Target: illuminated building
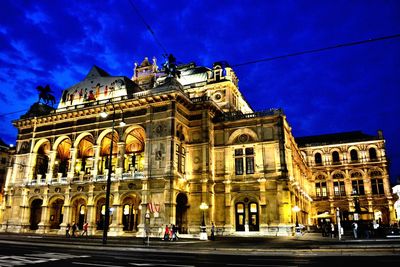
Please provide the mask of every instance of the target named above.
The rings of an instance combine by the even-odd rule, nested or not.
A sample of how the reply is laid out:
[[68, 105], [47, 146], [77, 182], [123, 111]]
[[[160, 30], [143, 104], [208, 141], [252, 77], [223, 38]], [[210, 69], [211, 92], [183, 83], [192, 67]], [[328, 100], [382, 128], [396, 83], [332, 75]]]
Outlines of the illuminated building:
[[[238, 78], [226, 62], [217, 62], [210, 68], [188, 64], [177, 67], [180, 75], [165, 75], [165, 68], [159, 70], [155, 59], [151, 62], [146, 58], [140, 65], [136, 65], [132, 79], [122, 76], [112, 76], [97, 67], [93, 67], [83, 81], [65, 90], [56, 110], [47, 110], [37, 102], [28, 113], [13, 123], [18, 128], [17, 149], [12, 170], [8, 173], [2, 209], [3, 216], [2, 231], [64, 234], [67, 223], [77, 222], [80, 227], [87, 220], [90, 234], [100, 234], [104, 224], [107, 176], [111, 170], [110, 224], [109, 235], [143, 235], [145, 223], [149, 223], [151, 235], [159, 235], [166, 224], [177, 224], [180, 234], [199, 234], [203, 217], [206, 225], [216, 224], [217, 234], [232, 235], [255, 233], [261, 235], [291, 235], [297, 218], [300, 224], [308, 225], [313, 223], [312, 217], [320, 211], [312, 200], [315, 190], [315, 170], [304, 149], [300, 150], [292, 134], [284, 113], [277, 108], [255, 113], [244, 99], [238, 87]], [[104, 111], [115, 113], [113, 117], [101, 118], [100, 113]], [[110, 150], [112, 150], [112, 168], [108, 171]], [[299, 212], [292, 212], [295, 206], [300, 208]], [[119, 121], [124, 121], [127, 125], [119, 126]]]

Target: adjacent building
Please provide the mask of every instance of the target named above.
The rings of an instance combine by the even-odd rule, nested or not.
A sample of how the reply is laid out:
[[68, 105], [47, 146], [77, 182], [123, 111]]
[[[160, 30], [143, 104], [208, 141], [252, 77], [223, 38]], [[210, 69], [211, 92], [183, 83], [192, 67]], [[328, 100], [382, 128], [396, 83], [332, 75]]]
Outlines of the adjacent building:
[[[296, 222], [305, 225], [317, 224], [318, 215], [325, 212], [332, 214], [338, 206], [349, 221], [354, 219], [354, 199], [359, 201], [361, 210], [369, 213], [360, 215], [360, 219], [379, 219], [384, 223], [390, 223], [394, 218], [383, 136], [360, 139], [357, 132], [352, 137], [337, 135], [295, 139], [283, 111], [278, 108], [255, 112], [244, 98], [238, 87], [238, 80], [232, 68], [225, 62], [217, 62], [210, 68], [191, 64], [176, 66], [171, 64], [159, 69], [154, 58], [151, 63], [146, 57], [141, 64], [136, 64], [132, 78], [111, 75], [95, 65], [81, 82], [63, 91], [58, 107], [54, 110], [36, 102], [27, 113], [13, 123], [18, 129], [16, 152], [6, 181], [2, 206], [2, 231], [64, 234], [67, 224], [88, 222], [90, 234], [100, 234], [105, 224], [107, 178], [111, 177], [109, 234], [117, 236], [126, 235], [143, 235], [145, 223], [149, 225], [152, 235], [160, 235], [166, 224], [176, 224], [181, 234], [198, 234], [203, 220], [207, 225], [216, 224], [217, 234], [230, 235], [253, 233], [264, 235], [291, 235]], [[358, 198], [352, 193], [355, 187]]]

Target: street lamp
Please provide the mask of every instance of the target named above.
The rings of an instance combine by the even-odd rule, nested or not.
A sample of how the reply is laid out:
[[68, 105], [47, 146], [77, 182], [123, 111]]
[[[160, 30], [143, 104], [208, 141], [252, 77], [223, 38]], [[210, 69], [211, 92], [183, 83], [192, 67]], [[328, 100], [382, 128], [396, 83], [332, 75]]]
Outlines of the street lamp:
[[[109, 225], [110, 211], [110, 192], [111, 184], [112, 164], [113, 142], [114, 137], [115, 119], [115, 108], [114, 103], [110, 102], [113, 108], [112, 121], [112, 128], [110, 144], [110, 149], [108, 167], [108, 171], [106, 187], [106, 192], [105, 213], [105, 217], [103, 230], [103, 234], [102, 243], [105, 244], [107, 243], [107, 237]], [[104, 108], [100, 115], [103, 118], [107, 118], [108, 114]], [[125, 126], [126, 124], [123, 119], [123, 116], [122, 119], [120, 123], [120, 126]]]
[[200, 206], [200, 210], [202, 210], [202, 222], [200, 228], [201, 229], [200, 236], [200, 240], [206, 240], [208, 239], [207, 236], [205, 220], [205, 210], [209, 209], [208, 208], [208, 205], [204, 202], [202, 202]]

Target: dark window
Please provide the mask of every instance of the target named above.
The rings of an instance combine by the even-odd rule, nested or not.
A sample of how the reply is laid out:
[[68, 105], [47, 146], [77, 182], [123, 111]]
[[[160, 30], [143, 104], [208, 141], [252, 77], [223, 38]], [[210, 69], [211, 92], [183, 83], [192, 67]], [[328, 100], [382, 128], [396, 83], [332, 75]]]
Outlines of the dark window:
[[316, 153], [315, 156], [315, 164], [319, 165], [322, 164], [322, 157], [320, 153]]
[[351, 162], [352, 161], [358, 161], [358, 154], [357, 150], [354, 149], [350, 151]]
[[372, 194], [384, 194], [383, 179], [377, 178], [373, 178], [375, 179], [371, 179], [371, 182]]
[[[252, 174], [255, 172], [254, 155], [254, 149], [252, 148], [245, 148], [243, 152], [243, 149], [235, 149], [235, 171], [236, 175], [243, 175], [244, 173], [244, 167], [247, 169], [245, 171], [246, 173], [247, 174]], [[244, 165], [244, 161], [246, 165], [244, 166]], [[242, 153], [245, 152], [245, 154]]]
[[336, 151], [335, 150], [332, 154], [332, 159], [333, 163], [338, 163], [340, 162], [339, 153]]
[[376, 149], [374, 148], [370, 148], [369, 151], [369, 156], [370, 160], [377, 160], [377, 156]]
[[353, 191], [356, 190], [357, 194], [360, 195], [365, 195], [364, 187], [363, 182], [362, 180], [353, 180], [352, 183]]

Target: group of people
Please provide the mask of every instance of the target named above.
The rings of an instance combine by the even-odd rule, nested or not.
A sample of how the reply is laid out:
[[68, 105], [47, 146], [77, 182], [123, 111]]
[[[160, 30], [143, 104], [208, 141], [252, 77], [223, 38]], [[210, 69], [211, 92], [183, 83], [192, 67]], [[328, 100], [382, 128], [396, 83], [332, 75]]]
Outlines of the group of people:
[[[74, 221], [72, 224], [72, 225], [68, 223], [66, 227], [66, 232], [65, 234], [66, 238], [72, 237], [76, 237], [79, 236], [79, 230], [78, 223], [77, 225]], [[80, 235], [81, 236], [88, 236], [88, 224], [86, 221], [83, 225], [81, 234]]]
[[177, 241], [178, 239], [178, 227], [176, 225], [172, 224], [171, 226], [166, 225], [163, 238], [164, 241]]
[[327, 222], [322, 224], [322, 236], [327, 237], [329, 237], [334, 238], [335, 236], [335, 224], [334, 226], [333, 222]]

